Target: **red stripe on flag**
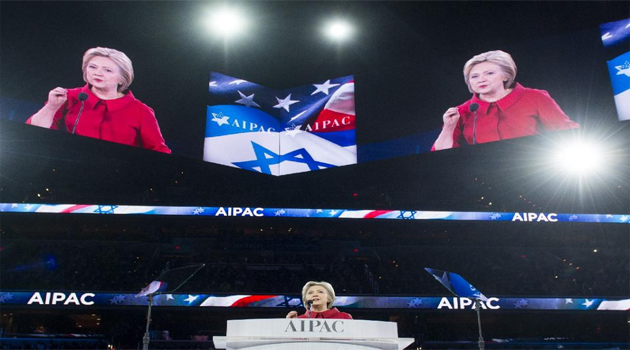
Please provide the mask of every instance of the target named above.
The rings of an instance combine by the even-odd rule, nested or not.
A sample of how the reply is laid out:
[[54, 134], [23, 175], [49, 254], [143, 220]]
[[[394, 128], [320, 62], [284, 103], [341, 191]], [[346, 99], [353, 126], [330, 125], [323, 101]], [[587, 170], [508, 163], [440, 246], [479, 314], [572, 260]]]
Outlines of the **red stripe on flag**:
[[381, 215], [386, 214], [393, 211], [394, 210], [376, 210], [374, 211], [373, 211], [364, 216], [364, 218], [369, 218], [367, 219], [375, 218]]
[[68, 208], [67, 208], [60, 212], [61, 213], [71, 213], [76, 210], [79, 210], [90, 206], [92, 205], [75, 205]]
[[250, 305], [248, 304], [262, 300], [272, 298], [277, 296], [275, 295], [254, 295], [246, 297], [245, 297], [238, 300], [233, 303], [230, 307], [246, 307]]

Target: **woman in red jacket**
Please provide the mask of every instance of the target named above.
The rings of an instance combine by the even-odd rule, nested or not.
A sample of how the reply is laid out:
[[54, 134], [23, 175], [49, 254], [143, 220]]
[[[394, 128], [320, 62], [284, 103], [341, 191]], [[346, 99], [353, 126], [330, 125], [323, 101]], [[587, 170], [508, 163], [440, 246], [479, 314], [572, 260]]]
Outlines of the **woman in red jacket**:
[[331, 283], [323, 282], [308, 281], [304, 286], [302, 290], [302, 300], [307, 312], [298, 316], [298, 311], [292, 311], [287, 314], [286, 318], [315, 318], [338, 319], [352, 319], [351, 315], [344, 312], [340, 312], [337, 308], [333, 308], [332, 306], [335, 300], [335, 293]]
[[87, 84], [82, 88], [67, 89], [58, 87], [50, 91], [46, 105], [35, 114], [28, 119], [26, 123], [46, 128], [63, 130], [81, 135], [99, 139], [148, 149], [166, 153], [171, 153], [164, 140], [152, 109], [135, 98], [128, 88], [134, 79], [133, 67], [130, 59], [122, 52], [107, 48], [97, 47], [88, 50], [84, 55], [82, 64], [83, 78]]
[[527, 88], [515, 82], [517, 67], [509, 53], [497, 50], [483, 53], [475, 56], [466, 63], [463, 71], [466, 84], [473, 95], [472, 98], [459, 106], [449, 108], [443, 115], [444, 126], [432, 150], [442, 150], [469, 144], [483, 143], [538, 134], [539, 132], [571, 129], [580, 126], [568, 117], [546, 91]]

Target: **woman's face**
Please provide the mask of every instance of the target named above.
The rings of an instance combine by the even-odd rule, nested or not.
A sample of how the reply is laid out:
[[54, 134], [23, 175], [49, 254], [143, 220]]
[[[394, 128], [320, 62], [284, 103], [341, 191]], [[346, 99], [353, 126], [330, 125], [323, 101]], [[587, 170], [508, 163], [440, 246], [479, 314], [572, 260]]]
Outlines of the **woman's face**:
[[507, 79], [499, 65], [491, 62], [483, 62], [473, 66], [469, 75], [469, 83], [474, 93], [485, 96], [490, 96], [499, 95], [505, 92], [504, 81]]
[[327, 290], [322, 286], [316, 285], [309, 288], [306, 293], [306, 301], [313, 300], [313, 305], [312, 303], [314, 309], [327, 309], [328, 297]]
[[121, 77], [120, 70], [113, 60], [106, 57], [96, 56], [88, 62], [86, 69], [86, 76], [88, 83], [97, 89], [105, 91], [117, 91], [118, 87], [121, 82]]

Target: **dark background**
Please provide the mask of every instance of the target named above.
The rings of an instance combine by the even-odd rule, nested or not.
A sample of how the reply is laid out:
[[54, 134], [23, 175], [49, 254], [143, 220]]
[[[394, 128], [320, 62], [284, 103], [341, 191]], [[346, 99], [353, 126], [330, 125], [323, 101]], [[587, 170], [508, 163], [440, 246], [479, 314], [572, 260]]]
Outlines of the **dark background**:
[[[4, 2], [0, 3], [0, 119], [26, 119], [14, 111], [39, 109], [52, 87], [81, 87], [81, 55], [92, 46], [112, 47], [128, 54], [135, 67], [134, 95], [153, 108], [174, 156], [0, 120], [0, 202], [285, 207], [509, 212], [630, 213], [630, 124], [618, 122], [605, 63], [628, 47], [602, 48], [598, 24], [628, 18], [630, 4], [619, 2], [241, 2], [256, 26], [245, 36], [227, 44], [206, 33], [201, 22], [205, 9], [215, 2]], [[172, 267], [204, 262], [208, 266], [185, 287], [192, 293], [241, 294], [296, 293], [308, 279], [330, 280], [340, 295], [449, 295], [421, 267], [430, 266], [460, 273], [486, 294], [544, 297], [629, 297], [630, 237], [626, 224], [451, 222], [415, 220], [330, 220], [20, 214], [0, 213], [0, 279], [2, 291], [20, 290], [117, 291], [135, 292], [158, 274], [168, 260]], [[356, 77], [358, 151], [372, 153], [377, 160], [339, 168], [276, 178], [201, 161], [209, 71], [216, 71], [279, 90], [352, 74]], [[422, 136], [440, 129], [442, 111], [471, 97], [460, 73], [465, 61], [477, 53], [499, 48], [513, 54], [519, 69], [517, 80], [525, 86], [547, 90], [581, 129], [430, 153]], [[482, 315], [486, 339], [514, 337], [523, 342], [510, 348], [558, 348], [554, 341], [541, 337], [562, 337], [566, 348], [628, 348], [627, 312], [504, 312]], [[136, 348], [142, 334], [143, 308], [89, 310], [4, 308], [0, 324], [5, 336], [22, 337], [42, 325], [50, 332], [97, 334], [118, 348]], [[468, 312], [350, 310], [356, 318], [398, 321], [400, 336], [416, 338], [414, 346], [428, 348], [476, 348], [476, 316]], [[211, 309], [207, 310], [156, 309], [153, 330], [170, 330], [176, 340], [187, 340], [193, 334], [223, 335], [227, 318], [282, 317], [288, 310]], [[588, 139], [602, 148], [600, 172], [579, 176], [557, 169], [551, 157], [562, 142]], [[357, 36], [344, 45], [332, 44], [318, 34], [320, 23], [336, 14], [346, 16], [357, 26]], [[212, 348], [210, 343], [162, 344], [163, 348]], [[93, 313], [104, 320], [79, 329], [77, 319], [91, 319]], [[47, 268], [50, 255], [56, 258], [58, 269]], [[297, 266], [293, 275], [285, 268]]]

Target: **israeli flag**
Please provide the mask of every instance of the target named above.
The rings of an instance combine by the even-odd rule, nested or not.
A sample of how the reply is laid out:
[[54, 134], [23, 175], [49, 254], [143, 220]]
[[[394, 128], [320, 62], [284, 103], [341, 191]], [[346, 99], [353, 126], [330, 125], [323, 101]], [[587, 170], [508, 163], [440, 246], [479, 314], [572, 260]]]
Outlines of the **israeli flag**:
[[455, 273], [431, 268], [425, 268], [425, 270], [431, 274], [439, 282], [450, 291], [450, 292], [459, 297], [474, 299], [478, 299], [482, 301], [486, 301], [489, 299], [461, 276]]
[[614, 98], [618, 114], [618, 117], [620, 121], [630, 120], [630, 51], [619, 56], [612, 60], [607, 62], [612, 85], [613, 88]]

